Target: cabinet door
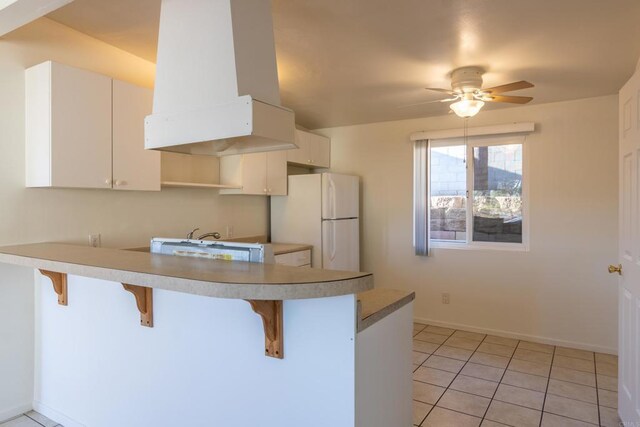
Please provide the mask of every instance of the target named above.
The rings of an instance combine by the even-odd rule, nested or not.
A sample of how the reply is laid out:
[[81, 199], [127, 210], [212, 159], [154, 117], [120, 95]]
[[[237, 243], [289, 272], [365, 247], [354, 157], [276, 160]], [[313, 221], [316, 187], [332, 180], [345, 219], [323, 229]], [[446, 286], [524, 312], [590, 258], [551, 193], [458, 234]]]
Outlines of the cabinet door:
[[268, 191], [267, 176], [267, 153], [254, 153], [250, 154], [244, 154], [241, 159], [242, 169], [242, 194], [255, 195], [266, 195]]
[[51, 62], [51, 186], [56, 187], [87, 188], [112, 188], [112, 100], [112, 81], [109, 77]]
[[132, 85], [118, 80], [113, 80], [113, 188], [117, 190], [127, 190], [160, 191], [160, 152], [144, 149], [144, 118], [152, 112], [153, 90]]
[[311, 161], [309, 141], [308, 134], [310, 133], [295, 129], [295, 142], [297, 146], [298, 144], [298, 149], [287, 150], [287, 162], [294, 163], [300, 165], [308, 165]]
[[313, 135], [313, 139], [311, 144], [312, 148], [311, 162], [314, 167], [321, 168], [330, 168], [330, 154], [331, 144], [330, 139], [323, 136], [317, 135]]
[[287, 195], [287, 151], [274, 151], [266, 153], [266, 168], [267, 194], [281, 196]]

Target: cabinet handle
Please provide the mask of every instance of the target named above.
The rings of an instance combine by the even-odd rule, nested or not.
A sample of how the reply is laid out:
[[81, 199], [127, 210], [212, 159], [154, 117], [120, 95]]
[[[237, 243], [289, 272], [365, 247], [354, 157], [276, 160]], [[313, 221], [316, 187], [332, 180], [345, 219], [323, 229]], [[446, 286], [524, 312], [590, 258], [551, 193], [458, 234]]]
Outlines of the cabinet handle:
[[112, 184], [112, 180], [110, 179], [106, 179], [105, 182], [106, 185], [110, 185]]
[[312, 163], [312, 160], [310, 159], [307, 160], [308, 163]]
[[272, 191], [272, 190], [270, 187], [268, 190], [268, 193], [271, 193]]
[[127, 185], [127, 181], [121, 180], [116, 180], [115, 183], [116, 186], [125, 186]]
[[263, 189], [263, 192], [267, 193], [267, 189], [265, 189], [267, 188]]

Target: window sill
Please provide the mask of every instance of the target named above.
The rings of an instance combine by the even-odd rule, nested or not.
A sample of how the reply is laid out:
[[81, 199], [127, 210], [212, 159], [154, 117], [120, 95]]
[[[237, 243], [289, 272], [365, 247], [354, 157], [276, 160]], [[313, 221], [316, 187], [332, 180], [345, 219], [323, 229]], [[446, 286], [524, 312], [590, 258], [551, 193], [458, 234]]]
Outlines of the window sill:
[[484, 243], [478, 242], [470, 243], [462, 242], [458, 243], [441, 241], [430, 241], [430, 249], [443, 249], [466, 250], [486, 250], [505, 251], [526, 252], [530, 251], [528, 245], [521, 243], [520, 244], [514, 243], [494, 243], [488, 242]]

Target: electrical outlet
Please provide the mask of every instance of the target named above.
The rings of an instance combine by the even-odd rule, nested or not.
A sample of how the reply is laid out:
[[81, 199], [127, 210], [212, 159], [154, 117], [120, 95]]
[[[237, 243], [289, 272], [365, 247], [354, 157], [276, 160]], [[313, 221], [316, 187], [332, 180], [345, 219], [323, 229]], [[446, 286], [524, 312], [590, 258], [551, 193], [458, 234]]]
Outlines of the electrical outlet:
[[229, 224], [226, 228], [226, 237], [228, 238], [232, 238], [234, 234], [234, 227], [230, 225]]
[[442, 303], [445, 304], [450, 304], [450, 294], [448, 293], [443, 293], [442, 296]]
[[89, 246], [94, 247], [101, 247], [101, 234], [93, 234], [89, 235]]

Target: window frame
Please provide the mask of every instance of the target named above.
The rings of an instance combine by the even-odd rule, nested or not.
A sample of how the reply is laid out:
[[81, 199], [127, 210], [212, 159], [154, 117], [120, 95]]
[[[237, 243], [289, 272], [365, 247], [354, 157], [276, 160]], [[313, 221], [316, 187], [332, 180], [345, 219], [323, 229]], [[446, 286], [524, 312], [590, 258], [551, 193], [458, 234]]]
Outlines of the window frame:
[[[433, 249], [480, 250], [521, 251], [529, 251], [530, 236], [529, 229], [530, 218], [529, 207], [529, 156], [526, 135], [485, 135], [468, 137], [466, 143], [466, 185], [467, 189], [466, 198], [466, 242], [449, 241], [429, 238], [429, 246]], [[473, 209], [474, 175], [473, 149], [477, 147], [522, 144], [522, 243], [498, 242], [473, 242]], [[465, 138], [449, 138], [445, 139], [437, 139], [429, 141], [428, 160], [428, 166], [429, 180], [428, 184], [429, 192], [428, 196], [429, 206], [429, 227], [431, 223], [431, 149], [435, 147], [442, 147], [458, 145], [465, 145]]]

